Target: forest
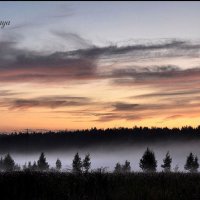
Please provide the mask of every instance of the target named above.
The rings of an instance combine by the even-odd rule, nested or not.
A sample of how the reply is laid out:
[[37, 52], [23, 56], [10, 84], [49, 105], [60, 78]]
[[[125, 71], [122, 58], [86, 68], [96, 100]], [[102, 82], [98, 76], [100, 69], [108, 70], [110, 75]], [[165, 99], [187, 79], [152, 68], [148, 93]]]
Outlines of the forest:
[[168, 127], [160, 128], [154, 127], [150, 128], [146, 127], [138, 127], [136, 126], [132, 128], [114, 128], [100, 129], [94, 128], [82, 130], [78, 130], [68, 131], [70, 130], [52, 131], [41, 132], [31, 131], [27, 130], [23, 132], [13, 132], [6, 134], [2, 132], [0, 135], [0, 151], [5, 153], [13, 151], [14, 152], [31, 152], [36, 149], [41, 152], [43, 151], [64, 149], [77, 148], [82, 148], [90, 146], [96, 147], [102, 145], [109, 145], [128, 144], [132, 145], [136, 144], [145, 143], [153, 141], [157, 142], [170, 140], [174, 142], [178, 141], [179, 142], [181, 141], [186, 142], [190, 140], [200, 140], [200, 126], [195, 128], [187, 126], [180, 128], [166, 128]]

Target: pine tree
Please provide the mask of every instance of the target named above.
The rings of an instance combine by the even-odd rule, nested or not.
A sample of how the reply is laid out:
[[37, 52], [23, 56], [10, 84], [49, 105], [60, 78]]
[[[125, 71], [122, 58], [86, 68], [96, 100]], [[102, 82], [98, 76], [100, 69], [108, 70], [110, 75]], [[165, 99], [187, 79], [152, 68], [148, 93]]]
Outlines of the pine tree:
[[169, 152], [168, 151], [164, 159], [163, 160], [163, 165], [160, 166], [164, 169], [164, 172], [170, 172], [171, 171], [171, 167], [172, 159], [170, 156]]
[[74, 169], [72, 169], [74, 173], [81, 173], [82, 172], [81, 167], [82, 169], [82, 164], [81, 159], [78, 153], [76, 153], [73, 160], [72, 167]]
[[22, 168], [24, 171], [27, 170], [27, 164], [26, 161]]
[[46, 158], [43, 152], [42, 152], [40, 156], [38, 162], [37, 160], [38, 169], [41, 171], [45, 171], [49, 169], [49, 166], [46, 160]]
[[0, 159], [0, 171], [3, 171], [4, 169], [4, 161], [2, 157]]
[[193, 170], [194, 164], [194, 156], [191, 152], [187, 158], [185, 166], [184, 165], [185, 170], [188, 170], [189, 172], [193, 172], [194, 168]]
[[4, 158], [3, 162], [4, 168], [6, 171], [13, 171], [15, 166], [15, 163], [13, 159], [10, 155], [9, 152]]
[[28, 170], [32, 170], [32, 166], [30, 160], [28, 163]]
[[36, 171], [38, 168], [38, 167], [35, 161], [34, 162], [32, 166], [32, 171]]
[[199, 165], [198, 161], [198, 157], [196, 156], [194, 160], [193, 167], [193, 172], [198, 172]]
[[132, 171], [131, 170], [130, 162], [126, 160], [124, 165], [122, 166], [122, 170], [124, 173], [128, 173]]
[[14, 171], [20, 171], [21, 169], [20, 165], [16, 164], [14, 167]]
[[145, 172], [156, 172], [157, 164], [157, 160], [156, 162], [155, 156], [153, 151], [149, 150], [149, 148], [147, 148], [147, 149], [144, 153], [142, 159], [141, 157], [139, 165], [141, 169]]
[[83, 167], [85, 172], [88, 173], [89, 170], [91, 166], [90, 158], [90, 154], [87, 154], [84, 159], [82, 163], [82, 167]]
[[57, 159], [56, 164], [56, 168], [59, 172], [61, 170], [62, 164], [60, 160], [61, 159]]
[[120, 162], [116, 163], [116, 165], [114, 169], [114, 173], [121, 173], [122, 171], [122, 167], [120, 163], [118, 163]]

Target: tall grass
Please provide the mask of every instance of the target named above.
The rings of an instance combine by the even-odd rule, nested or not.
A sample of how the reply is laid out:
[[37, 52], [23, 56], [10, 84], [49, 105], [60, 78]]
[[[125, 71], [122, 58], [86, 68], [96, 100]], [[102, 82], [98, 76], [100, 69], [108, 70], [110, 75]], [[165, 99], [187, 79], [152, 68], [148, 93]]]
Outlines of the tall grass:
[[38, 200], [187, 200], [200, 199], [200, 174], [196, 173], [129, 173], [125, 174], [103, 173], [74, 174], [70, 173], [33, 172], [5, 172], [0, 174], [0, 199], [5, 200], [3, 199]]

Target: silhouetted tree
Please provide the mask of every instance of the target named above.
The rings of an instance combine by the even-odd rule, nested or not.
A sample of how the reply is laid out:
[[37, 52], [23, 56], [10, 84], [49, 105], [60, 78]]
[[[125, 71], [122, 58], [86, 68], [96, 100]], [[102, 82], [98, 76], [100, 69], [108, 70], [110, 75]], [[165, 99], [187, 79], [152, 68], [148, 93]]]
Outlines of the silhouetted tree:
[[71, 170], [75, 173], [81, 173], [82, 172], [81, 167], [82, 169], [82, 164], [81, 159], [78, 153], [76, 153], [73, 160], [72, 167], [73, 169]]
[[15, 163], [13, 159], [10, 155], [9, 152], [4, 158], [3, 163], [5, 172], [6, 171], [13, 171], [15, 166]]
[[91, 166], [90, 158], [90, 154], [87, 154], [83, 160], [82, 164], [82, 168], [83, 167], [85, 172], [88, 173], [89, 170]]
[[131, 169], [130, 162], [126, 160], [124, 165], [122, 167], [122, 172], [127, 173], [131, 172]]
[[0, 171], [3, 171], [4, 169], [4, 161], [2, 157], [0, 159]]
[[116, 165], [114, 169], [114, 173], [121, 173], [122, 171], [122, 167], [120, 163], [118, 163], [120, 162], [116, 163]]
[[14, 170], [15, 171], [20, 171], [21, 169], [20, 165], [16, 164], [15, 163]]
[[32, 166], [32, 171], [36, 171], [38, 168], [38, 167], [35, 161], [34, 162]]
[[157, 167], [157, 162], [155, 158], [154, 152], [150, 150], [149, 149], [148, 147], [147, 149], [144, 153], [142, 159], [141, 157], [139, 165], [141, 169], [145, 172], [155, 172]]
[[193, 169], [194, 167], [194, 172], [198, 172], [199, 165], [198, 161], [198, 157], [196, 156], [194, 160]]
[[40, 156], [38, 161], [37, 162], [38, 170], [43, 171], [50, 169], [49, 168], [49, 166], [46, 160], [46, 158], [43, 152], [42, 152]]
[[184, 165], [185, 170], [188, 170], [190, 172], [194, 172], [194, 159], [195, 161], [194, 156], [191, 152], [187, 158], [185, 166]]
[[61, 170], [62, 164], [60, 160], [61, 159], [57, 159], [56, 164], [56, 168], [59, 172]]
[[30, 160], [28, 163], [28, 170], [32, 170], [32, 166]]
[[25, 161], [25, 163], [22, 167], [23, 170], [27, 170], [27, 163]]
[[164, 169], [164, 172], [170, 172], [171, 171], [171, 167], [172, 159], [170, 156], [169, 152], [168, 151], [164, 159], [163, 160], [163, 165], [160, 166]]

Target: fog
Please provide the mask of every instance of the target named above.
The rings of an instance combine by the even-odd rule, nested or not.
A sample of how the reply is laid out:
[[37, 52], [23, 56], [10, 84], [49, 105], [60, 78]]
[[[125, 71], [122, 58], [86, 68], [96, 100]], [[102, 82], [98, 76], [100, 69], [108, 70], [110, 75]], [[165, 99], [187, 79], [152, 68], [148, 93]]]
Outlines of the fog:
[[[198, 156], [200, 159], [200, 141], [191, 141], [191, 140], [187, 142], [175, 142], [177, 143], [171, 141], [159, 142], [154, 143], [154, 142], [144, 144], [124, 145], [111, 145], [92, 147], [85, 148], [79, 149], [75, 149], [44, 152], [46, 156], [47, 160], [51, 167], [55, 167], [55, 162], [58, 157], [61, 161], [63, 170], [71, 169], [72, 160], [76, 152], [80, 153], [81, 158], [84, 158], [85, 154], [90, 153], [91, 159], [91, 168], [96, 169], [102, 167], [106, 167], [107, 171], [113, 171], [114, 167], [117, 162], [124, 163], [126, 159], [131, 162], [131, 167], [133, 171], [142, 171], [139, 167], [139, 162], [143, 154], [147, 147], [154, 151], [158, 165], [157, 170], [161, 171], [162, 168], [160, 166], [168, 150], [172, 158], [172, 170], [174, 170], [175, 166], [178, 165], [180, 171], [184, 171], [184, 167], [186, 160], [186, 158], [189, 154], [191, 152]], [[10, 152], [16, 163], [21, 165], [21, 166], [29, 161], [34, 162], [32, 161], [37, 161], [41, 152], [36, 151], [32, 153], [22, 153]]]

